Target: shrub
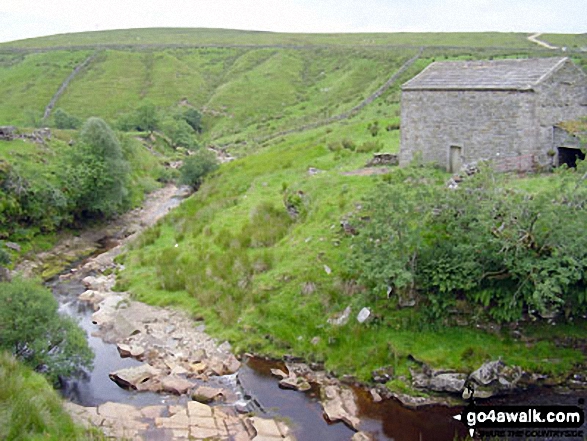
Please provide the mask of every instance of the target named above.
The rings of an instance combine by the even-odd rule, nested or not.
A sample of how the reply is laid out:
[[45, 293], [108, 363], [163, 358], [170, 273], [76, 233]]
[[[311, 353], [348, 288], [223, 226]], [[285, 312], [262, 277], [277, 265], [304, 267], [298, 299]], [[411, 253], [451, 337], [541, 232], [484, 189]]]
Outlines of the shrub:
[[187, 158], [180, 169], [180, 183], [184, 185], [188, 185], [197, 190], [202, 183], [204, 178], [207, 174], [211, 173], [217, 169], [219, 165], [215, 154], [211, 151], [207, 149], [201, 149]]
[[366, 201], [364, 210], [354, 222], [363, 225], [359, 235], [352, 238], [353, 250], [349, 263], [349, 270], [377, 296], [390, 292], [395, 296], [417, 291], [424, 297], [432, 316], [444, 315], [460, 300], [487, 309], [490, 316], [499, 321], [518, 320], [524, 311], [543, 315], [559, 312], [575, 316], [587, 310], [587, 238], [583, 233], [587, 220], [587, 189], [584, 176], [587, 166], [580, 164], [577, 171], [560, 171], [557, 183], [533, 195], [504, 188], [503, 177], [486, 170], [466, 180], [453, 192], [434, 180], [437, 172], [423, 168], [399, 171], [389, 178]]
[[69, 114], [60, 108], [57, 108], [53, 114], [53, 118], [54, 122], [56, 128], [61, 129], [78, 129], [81, 125], [81, 120], [78, 118]]
[[87, 343], [84, 331], [70, 318], [59, 314], [57, 301], [47, 289], [33, 281], [20, 279], [10, 282], [0, 282], [0, 302], [3, 306], [0, 310], [0, 348], [9, 352], [35, 370], [45, 373], [51, 381], [56, 382], [59, 376], [71, 376], [81, 367], [91, 367], [93, 355]]

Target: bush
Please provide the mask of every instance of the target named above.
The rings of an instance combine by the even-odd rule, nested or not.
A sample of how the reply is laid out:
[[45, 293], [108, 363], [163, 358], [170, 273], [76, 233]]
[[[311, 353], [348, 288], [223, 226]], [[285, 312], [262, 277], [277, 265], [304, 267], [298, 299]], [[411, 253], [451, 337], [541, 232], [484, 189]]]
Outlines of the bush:
[[503, 175], [495, 175], [487, 169], [467, 179], [453, 192], [436, 179], [437, 172], [426, 169], [402, 170], [389, 177], [365, 203], [365, 209], [354, 222], [362, 225], [359, 235], [353, 238], [353, 252], [349, 261], [349, 270], [377, 296], [391, 291], [396, 297], [417, 291], [422, 295], [432, 316], [447, 315], [447, 310], [461, 301], [488, 311], [491, 317], [499, 321], [511, 321], [519, 319], [524, 311], [545, 315], [560, 312], [576, 316], [587, 310], [587, 238], [583, 231], [587, 221], [587, 188], [584, 177], [587, 168], [583, 163], [577, 171], [560, 171], [557, 183], [533, 195], [505, 188]]
[[57, 302], [50, 291], [34, 281], [19, 279], [9, 282], [0, 282], [0, 302], [3, 306], [0, 310], [0, 349], [10, 352], [21, 361], [37, 371], [45, 373], [50, 380], [55, 383], [59, 376], [71, 376], [81, 367], [90, 367], [94, 356], [87, 343], [85, 334], [72, 319], [59, 314]]
[[81, 120], [78, 118], [69, 114], [60, 108], [57, 108], [53, 114], [53, 118], [54, 122], [56, 128], [61, 129], [78, 129], [81, 125]]
[[184, 185], [189, 185], [196, 191], [202, 183], [205, 176], [217, 169], [219, 165], [215, 154], [211, 151], [207, 149], [201, 149], [187, 158], [180, 169], [180, 183]]

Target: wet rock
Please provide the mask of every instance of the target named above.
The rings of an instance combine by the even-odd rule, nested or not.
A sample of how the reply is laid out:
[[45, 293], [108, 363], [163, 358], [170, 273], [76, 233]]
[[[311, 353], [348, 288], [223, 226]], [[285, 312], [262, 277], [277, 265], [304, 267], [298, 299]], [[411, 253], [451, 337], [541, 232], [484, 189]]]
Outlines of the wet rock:
[[200, 403], [196, 401], [190, 401], [187, 405], [187, 411], [190, 418], [195, 417], [212, 417], [212, 408], [206, 404]]
[[280, 429], [277, 423], [273, 420], [269, 419], [265, 419], [257, 417], [252, 417], [250, 420], [257, 434], [257, 435], [253, 440], [262, 440], [282, 439], [283, 437]]
[[463, 373], [446, 372], [438, 371], [433, 371], [428, 368], [423, 368], [422, 371], [411, 370], [413, 387], [420, 389], [424, 389], [439, 392], [445, 392], [459, 394], [463, 391], [465, 383], [467, 379], [467, 375]]
[[285, 379], [289, 377], [289, 375], [282, 370], [280, 369], [271, 369], [271, 374], [281, 379]]
[[215, 401], [219, 401], [224, 400], [226, 392], [222, 389], [204, 386], [200, 386], [193, 392], [191, 396], [193, 400], [202, 403], [206, 404]]
[[376, 389], [370, 389], [369, 391], [372, 398], [375, 403], [381, 402], [383, 399]]
[[228, 375], [237, 372], [241, 365], [240, 361], [232, 354], [230, 354], [224, 359], [223, 364], [224, 369], [222, 374], [220, 375]]
[[311, 389], [310, 385], [304, 378], [298, 377], [289, 377], [282, 379], [279, 383], [279, 387], [284, 389], [288, 389], [302, 391], [306, 391]]
[[183, 395], [195, 385], [188, 380], [183, 378], [171, 375], [164, 377], [161, 381], [161, 386], [164, 391], [178, 395]]
[[360, 422], [358, 416], [357, 418], [358, 411], [354, 395], [351, 389], [341, 387], [333, 385], [329, 385], [322, 388], [321, 392], [322, 402], [324, 413], [328, 420], [332, 422], [337, 421], [342, 421], [356, 431]]
[[161, 371], [147, 364], [144, 364], [139, 366], [125, 369], [122, 369], [109, 374], [110, 379], [123, 388], [138, 389], [144, 384], [150, 380], [161, 375]]
[[373, 441], [373, 439], [371, 436], [364, 432], [357, 432], [352, 436], [351, 441]]
[[142, 346], [134, 345], [130, 345], [119, 343], [117, 345], [117, 349], [122, 359], [123, 358], [131, 357], [136, 358], [140, 358], [145, 354], [145, 350]]
[[95, 306], [104, 300], [104, 297], [100, 292], [92, 290], [87, 290], [78, 296], [78, 299], [81, 301], [87, 302]]
[[484, 364], [470, 375], [469, 379], [472, 383], [471, 385], [474, 391], [474, 396], [478, 398], [487, 398], [501, 394], [515, 389], [523, 376], [523, 372], [518, 366], [511, 367], [507, 366], [500, 360], [488, 362]]

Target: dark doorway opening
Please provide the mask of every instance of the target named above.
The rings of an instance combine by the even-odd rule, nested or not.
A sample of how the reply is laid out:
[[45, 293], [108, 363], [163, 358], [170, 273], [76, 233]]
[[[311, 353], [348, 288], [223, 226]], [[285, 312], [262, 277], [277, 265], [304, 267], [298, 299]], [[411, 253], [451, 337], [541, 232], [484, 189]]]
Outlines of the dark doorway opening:
[[558, 147], [558, 166], [565, 164], [569, 167], [575, 168], [576, 166], [577, 160], [585, 160], [585, 153], [583, 150], [575, 148]]

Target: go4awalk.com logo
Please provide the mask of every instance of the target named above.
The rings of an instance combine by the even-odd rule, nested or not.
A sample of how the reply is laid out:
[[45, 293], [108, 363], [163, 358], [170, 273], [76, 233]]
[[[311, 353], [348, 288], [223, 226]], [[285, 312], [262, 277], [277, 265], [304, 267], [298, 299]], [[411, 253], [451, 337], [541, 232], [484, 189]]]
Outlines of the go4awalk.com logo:
[[538, 439], [548, 439], [559, 438], [584, 440], [585, 431], [581, 429], [585, 422], [584, 400], [580, 399], [577, 406], [480, 406], [472, 402], [459, 414], [453, 417], [467, 426], [471, 437], [478, 435], [484, 438], [512, 438], [516, 437]]

